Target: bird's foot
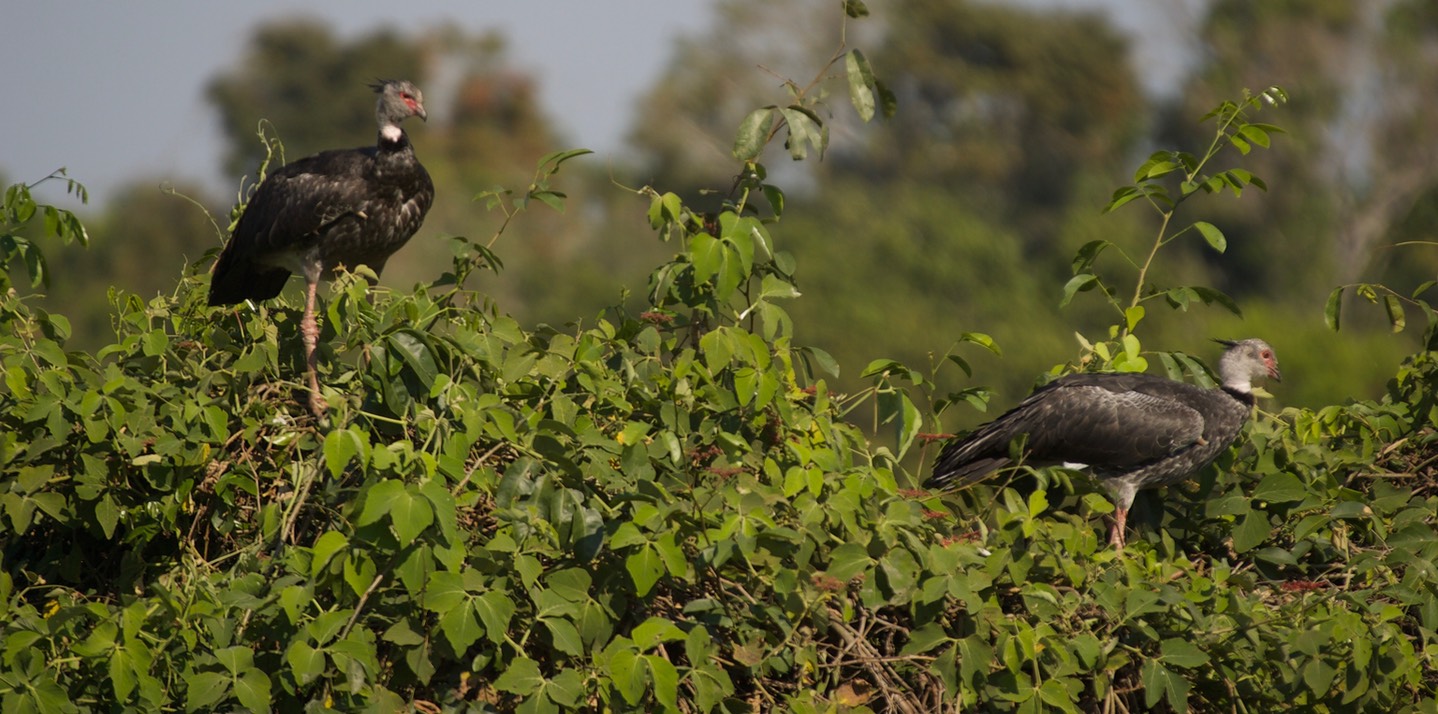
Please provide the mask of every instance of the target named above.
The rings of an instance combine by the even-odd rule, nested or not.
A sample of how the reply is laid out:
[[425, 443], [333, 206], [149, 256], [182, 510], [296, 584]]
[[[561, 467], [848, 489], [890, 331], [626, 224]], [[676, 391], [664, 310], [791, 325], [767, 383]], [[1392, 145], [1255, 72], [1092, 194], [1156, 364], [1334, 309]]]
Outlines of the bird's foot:
[[321, 395], [317, 387], [312, 387], [309, 394], [309, 408], [316, 418], [322, 420], [327, 417], [328, 403]]

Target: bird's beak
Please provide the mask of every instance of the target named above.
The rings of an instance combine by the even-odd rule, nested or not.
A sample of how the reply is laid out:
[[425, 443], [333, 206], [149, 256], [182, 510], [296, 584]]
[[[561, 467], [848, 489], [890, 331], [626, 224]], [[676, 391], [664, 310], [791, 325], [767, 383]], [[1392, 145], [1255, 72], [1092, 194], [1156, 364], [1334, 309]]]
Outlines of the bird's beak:
[[1276, 365], [1270, 365], [1268, 368], [1268, 376], [1277, 382], [1282, 382], [1281, 374], [1279, 370]]
[[422, 105], [417, 104], [415, 110], [415, 115], [419, 117], [423, 121], [427, 122], [427, 112]]

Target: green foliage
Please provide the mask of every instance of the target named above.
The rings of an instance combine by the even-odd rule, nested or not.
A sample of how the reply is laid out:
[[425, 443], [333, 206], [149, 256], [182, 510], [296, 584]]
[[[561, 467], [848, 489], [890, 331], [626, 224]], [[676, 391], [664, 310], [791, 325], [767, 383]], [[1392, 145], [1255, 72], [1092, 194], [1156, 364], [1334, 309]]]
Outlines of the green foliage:
[[[487, 246], [456, 240], [453, 270], [435, 283], [399, 294], [343, 277], [326, 303], [321, 366], [333, 420], [316, 424], [304, 406], [298, 304], [282, 297], [253, 310], [205, 308], [203, 277], [187, 276], [174, 295], [145, 300], [114, 291], [115, 341], [93, 353], [67, 350], [65, 322], [9, 295], [0, 312], [0, 698], [5, 711], [401, 709], [456, 711], [1016, 711], [1173, 710], [1420, 711], [1438, 705], [1438, 485], [1434, 462], [1438, 362], [1423, 352], [1400, 369], [1385, 400], [1261, 417], [1246, 451], [1204, 474], [1190, 491], [1136, 507], [1143, 534], [1122, 554], [1101, 542], [1107, 500], [1062, 469], [1032, 473], [1035, 484], [975, 488], [946, 503], [912, 489], [899, 460], [921, 437], [924, 412], [910, 395], [932, 379], [891, 359], [865, 369], [873, 389], [848, 400], [829, 394], [832, 357], [794, 342], [795, 258], [782, 248], [785, 199], [759, 162], [748, 161], [716, 212], [697, 212], [672, 191], [638, 190], [649, 225], [676, 253], [653, 271], [642, 309], [617, 308], [589, 325], [527, 328], [466, 287], [466, 276], [494, 262]], [[509, 219], [529, 199], [562, 208], [554, 172], [578, 151], [545, 156], [524, 194], [490, 194]], [[871, 441], [845, 417], [868, 405], [901, 436], [892, 450]], [[5, 228], [47, 214], [7, 191]], [[1113, 349], [1129, 350], [1136, 314], [1127, 309]], [[997, 353], [988, 335], [966, 332], [959, 341]]]
[[50, 205], [40, 204], [32, 196], [32, 189], [46, 182], [59, 181], [65, 184], [67, 194], [77, 196], [83, 203], [89, 199], [84, 186], [66, 176], [63, 168], [33, 184], [16, 183], [6, 187], [3, 198], [3, 208], [0, 212], [0, 290], [10, 294], [7, 298], [13, 298], [11, 276], [12, 260], [22, 265], [31, 288], [48, 287], [50, 280], [49, 268], [43, 253], [31, 234], [37, 231], [45, 238], [60, 238], [66, 246], [72, 243], [88, 245], [89, 237], [84, 227], [73, 212]]

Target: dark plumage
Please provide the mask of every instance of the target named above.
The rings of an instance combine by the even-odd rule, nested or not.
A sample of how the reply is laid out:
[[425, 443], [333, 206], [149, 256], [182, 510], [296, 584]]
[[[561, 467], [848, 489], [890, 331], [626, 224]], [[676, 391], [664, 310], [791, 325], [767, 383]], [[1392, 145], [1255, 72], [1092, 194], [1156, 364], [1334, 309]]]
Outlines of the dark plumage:
[[376, 113], [379, 130], [377, 146], [324, 152], [292, 162], [271, 173], [256, 189], [212, 271], [208, 303], [213, 306], [273, 298], [280, 293], [291, 273], [299, 273], [307, 283], [306, 309], [300, 326], [306, 349], [311, 409], [320, 417], [325, 409], [315, 369], [318, 327], [315, 321], [316, 285], [342, 267], [351, 269], [363, 263], [378, 276], [389, 257], [406, 243], [420, 227], [434, 197], [433, 183], [398, 124], [410, 116], [427, 119], [420, 90], [410, 81], [385, 80], [371, 86], [379, 96]]
[[1111, 493], [1116, 507], [1111, 543], [1122, 549], [1127, 513], [1138, 490], [1178, 482], [1213, 462], [1237, 437], [1256, 403], [1250, 387], [1254, 378], [1281, 379], [1273, 349], [1261, 339], [1249, 339], [1230, 343], [1219, 363], [1220, 389], [1207, 389], [1146, 374], [1081, 374], [1065, 376], [1041, 388], [1005, 414], [944, 447], [924, 487], [941, 489], [976, 482], [992, 471], [1011, 465], [1010, 443], [1024, 436], [1024, 457], [1030, 465], [1084, 464]]

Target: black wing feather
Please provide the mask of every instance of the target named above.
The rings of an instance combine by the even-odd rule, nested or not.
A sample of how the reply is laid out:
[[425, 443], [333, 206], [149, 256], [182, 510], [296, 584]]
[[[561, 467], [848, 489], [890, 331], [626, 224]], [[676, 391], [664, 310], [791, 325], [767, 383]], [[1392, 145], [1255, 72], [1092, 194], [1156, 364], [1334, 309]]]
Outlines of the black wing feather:
[[210, 306], [233, 304], [248, 299], [263, 300], [279, 295], [291, 271], [267, 263], [267, 258], [277, 253], [307, 250], [335, 222], [355, 215], [362, 209], [368, 190], [366, 174], [374, 164], [374, 148], [325, 152], [290, 163], [268, 176], [255, 191], [213, 270], [209, 299]]

